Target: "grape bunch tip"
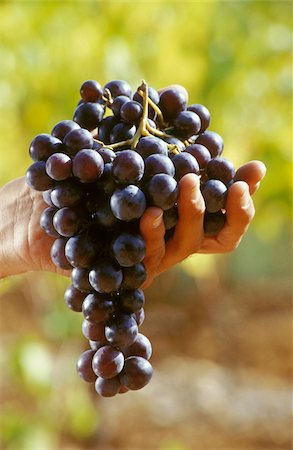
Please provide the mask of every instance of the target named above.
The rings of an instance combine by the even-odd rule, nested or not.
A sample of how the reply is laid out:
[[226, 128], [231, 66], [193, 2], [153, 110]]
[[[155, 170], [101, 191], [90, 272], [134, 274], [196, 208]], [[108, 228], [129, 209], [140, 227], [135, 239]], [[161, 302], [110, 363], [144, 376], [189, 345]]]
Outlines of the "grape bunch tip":
[[205, 202], [204, 230], [206, 235], [216, 235], [225, 224], [225, 204], [228, 188], [233, 183], [235, 172], [233, 164], [222, 156], [224, 142], [219, 134], [210, 130], [210, 112], [203, 104], [187, 104], [186, 90], [175, 85], [158, 92], [143, 81], [134, 93], [126, 80], [112, 80], [103, 87], [95, 80], [87, 80], [80, 87], [80, 98], [71, 120], [63, 120], [56, 124], [50, 134], [43, 133], [36, 136], [30, 144], [29, 153], [33, 161], [26, 173], [27, 184], [33, 189], [42, 192], [46, 207], [40, 216], [40, 226], [50, 236], [55, 238], [51, 251], [51, 259], [57, 267], [70, 271], [71, 283], [65, 291], [64, 300], [69, 309], [83, 314], [82, 333], [89, 342], [89, 348], [80, 355], [77, 362], [77, 372], [84, 381], [94, 384], [96, 392], [103, 397], [110, 397], [146, 386], [152, 378], [153, 370], [149, 360], [152, 353], [151, 342], [138, 330], [144, 320], [145, 295], [141, 288], [147, 277], [144, 259], [146, 250], [144, 241], [139, 231], [139, 221], [148, 205], [162, 208], [166, 241], [172, 237], [178, 218], [177, 204], [179, 180], [188, 173], [195, 173], [200, 177], [202, 194]]

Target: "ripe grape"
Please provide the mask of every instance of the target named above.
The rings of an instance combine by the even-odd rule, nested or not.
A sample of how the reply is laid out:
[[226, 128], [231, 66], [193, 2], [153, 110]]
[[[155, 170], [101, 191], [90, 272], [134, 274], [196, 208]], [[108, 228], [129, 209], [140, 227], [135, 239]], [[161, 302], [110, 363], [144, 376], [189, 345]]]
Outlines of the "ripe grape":
[[118, 153], [113, 162], [112, 171], [113, 176], [116, 182], [122, 184], [133, 184], [139, 181], [143, 177], [144, 171], [144, 162], [141, 156], [136, 152], [132, 150], [124, 150]]
[[45, 161], [37, 161], [30, 165], [26, 172], [26, 181], [29, 186], [35, 190], [40, 191], [45, 191], [52, 188], [54, 185], [54, 180], [47, 175], [46, 169], [46, 165]]
[[184, 139], [188, 139], [192, 136], [198, 134], [201, 127], [201, 122], [199, 116], [195, 113], [191, 111], [181, 111], [176, 118], [174, 122], [174, 126], [175, 130], [174, 129], [175, 135]]
[[198, 174], [199, 170], [199, 166], [196, 159], [189, 153], [185, 152], [183, 152], [174, 156], [172, 160], [173, 163], [175, 168], [175, 178], [177, 182], [185, 175], [189, 173], [193, 173]]
[[109, 295], [100, 294], [95, 292], [94, 294], [89, 294], [84, 300], [82, 307], [82, 311], [85, 319], [91, 322], [102, 322], [108, 320], [112, 314], [114, 310], [113, 303]]
[[164, 210], [171, 208], [176, 202], [178, 197], [178, 190], [177, 183], [174, 178], [169, 175], [165, 174], [158, 174], [153, 176], [148, 184], [147, 188], [147, 192], [149, 196], [151, 202], [154, 206], [158, 206]]
[[227, 193], [227, 188], [224, 183], [218, 180], [208, 180], [202, 187], [202, 194], [205, 201], [206, 209], [208, 213], [214, 213], [218, 211], [224, 207]]
[[124, 363], [124, 367], [122, 371], [119, 376], [120, 381], [122, 385], [132, 390], [136, 390], [140, 389], [148, 384], [152, 378], [153, 370], [151, 365], [146, 359], [139, 356], [131, 356], [126, 358]]
[[105, 336], [108, 342], [112, 345], [116, 347], [124, 347], [132, 344], [134, 341], [138, 333], [138, 327], [136, 321], [132, 316], [128, 314], [119, 313], [114, 315], [113, 318], [108, 321], [105, 327]]
[[110, 293], [114, 291], [118, 291], [121, 285], [123, 277], [122, 271], [118, 263], [110, 260], [103, 260], [96, 264], [89, 274], [89, 279], [92, 286], [97, 292], [102, 293]]
[[81, 127], [91, 131], [98, 127], [103, 118], [104, 110], [102, 106], [98, 103], [87, 102], [79, 105], [75, 110], [73, 120], [78, 123]]
[[112, 242], [111, 247], [113, 254], [115, 258], [122, 267], [130, 267], [141, 262], [144, 258], [146, 249], [144, 240], [139, 234], [127, 233], [125, 232], [118, 235]]
[[106, 379], [99, 377], [96, 380], [95, 385], [95, 389], [98, 394], [103, 397], [112, 397], [116, 395], [120, 391], [121, 387], [120, 381], [118, 376], [115, 377], [110, 379]]
[[33, 140], [30, 145], [29, 152], [30, 156], [33, 161], [47, 161], [48, 157], [57, 152], [61, 151], [62, 145], [61, 140], [55, 137], [48, 134], [38, 134]]
[[94, 357], [95, 351], [93, 350], [87, 350], [81, 354], [77, 362], [76, 368], [79, 375], [83, 380], [90, 383], [95, 382], [96, 378], [97, 378], [96, 375], [93, 370], [92, 365], [93, 355]]
[[97, 151], [90, 149], [85, 149], [78, 151], [73, 159], [72, 166], [72, 170], [73, 174], [80, 182], [85, 183], [91, 183], [95, 181], [102, 175], [104, 167], [104, 162], [102, 157]]
[[75, 129], [79, 129], [80, 127], [77, 123], [72, 120], [63, 120], [56, 124], [53, 128], [51, 132], [52, 136], [53, 136], [63, 141], [66, 135], [71, 131]]
[[131, 184], [121, 189], [116, 189], [111, 197], [110, 202], [111, 209], [113, 213], [116, 218], [128, 222], [140, 218], [143, 214], [145, 210], [146, 206], [146, 199], [144, 193], [136, 186]]
[[72, 174], [72, 162], [71, 158], [67, 155], [63, 153], [55, 153], [48, 158], [46, 162], [46, 171], [49, 177], [57, 181], [67, 180]]
[[114, 377], [120, 373], [123, 367], [124, 363], [124, 357], [122, 352], [116, 349], [109, 345], [107, 345], [98, 349], [94, 355], [92, 362], [92, 367], [95, 374], [100, 377], [104, 379], [110, 379]]
[[130, 98], [132, 98], [132, 90], [130, 86], [126, 81], [122, 80], [113, 80], [109, 82], [104, 86], [104, 92], [107, 88], [111, 93], [112, 97], [118, 97], [116, 96], [124, 95]]
[[69, 285], [66, 290], [64, 295], [64, 299], [66, 304], [68, 308], [76, 312], [81, 312], [82, 308], [83, 302], [87, 294], [86, 293], [81, 291], [72, 285]]
[[101, 86], [97, 81], [93, 80], [85, 80], [87, 81], [83, 82], [80, 88], [80, 94], [83, 100], [87, 102], [97, 102], [102, 98], [103, 92]]
[[182, 91], [175, 88], [170, 88], [163, 91], [160, 95], [160, 100], [158, 105], [163, 114], [164, 118], [168, 123], [172, 123], [176, 118], [180, 112], [186, 110], [186, 97]]
[[208, 109], [203, 105], [199, 104], [193, 104], [187, 107], [188, 112], [189, 111], [191, 111], [195, 113], [199, 116], [201, 122], [201, 126], [199, 131], [198, 132], [198, 133], [202, 133], [209, 127], [210, 123], [210, 113]]
[[200, 144], [206, 147], [210, 152], [212, 157], [220, 156], [223, 152], [224, 144], [222, 137], [217, 133], [212, 131], [205, 131], [205, 132], [198, 136], [196, 140], [195, 141], [196, 144]]

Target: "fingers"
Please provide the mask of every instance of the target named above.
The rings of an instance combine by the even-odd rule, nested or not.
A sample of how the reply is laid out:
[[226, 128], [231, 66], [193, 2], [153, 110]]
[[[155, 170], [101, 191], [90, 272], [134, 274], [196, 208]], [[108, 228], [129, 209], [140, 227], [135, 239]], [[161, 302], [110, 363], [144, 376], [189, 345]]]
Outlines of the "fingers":
[[187, 174], [180, 180], [179, 185], [178, 210], [179, 219], [178, 220], [173, 237], [167, 242], [165, 256], [161, 264], [158, 269], [158, 273], [163, 271], [184, 259], [191, 254], [196, 252], [201, 245], [203, 237], [203, 222], [205, 207], [204, 201], [200, 191], [200, 180], [198, 176], [194, 174]]
[[148, 207], [144, 213], [140, 221], [140, 230], [141, 234], [145, 241], [146, 245], [146, 254], [143, 262], [146, 268], [148, 275], [147, 282], [143, 286], [143, 288], [150, 284], [165, 253], [165, 241], [164, 239], [165, 229], [163, 221], [163, 212], [160, 208], [154, 207]]
[[264, 177], [266, 173], [266, 167], [262, 162], [258, 161], [250, 161], [239, 168], [236, 172], [234, 179], [236, 181], [245, 181], [249, 186], [249, 191], [251, 195], [259, 188], [260, 182]]
[[221, 253], [233, 251], [239, 244], [242, 238], [254, 216], [255, 211], [252, 199], [249, 193], [249, 188], [248, 184], [242, 181], [237, 181], [229, 189], [226, 204], [226, 224], [216, 237], [206, 237], [203, 242], [202, 246], [199, 251], [201, 253]]

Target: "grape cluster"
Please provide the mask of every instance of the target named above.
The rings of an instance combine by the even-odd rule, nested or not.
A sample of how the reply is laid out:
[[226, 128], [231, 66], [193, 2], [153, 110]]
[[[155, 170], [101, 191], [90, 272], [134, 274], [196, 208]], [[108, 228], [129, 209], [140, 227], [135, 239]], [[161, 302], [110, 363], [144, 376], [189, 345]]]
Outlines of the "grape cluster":
[[102, 88], [96, 80], [86, 80], [80, 88], [81, 98], [71, 120], [64, 120], [56, 124], [50, 134], [39, 134], [31, 141], [29, 152], [33, 162], [26, 172], [27, 183], [32, 188], [43, 193], [44, 200], [48, 206], [41, 214], [40, 226], [50, 236], [55, 238], [51, 251], [51, 259], [56, 266], [71, 271], [71, 283], [65, 291], [65, 302], [70, 309], [83, 314], [82, 332], [89, 342], [89, 349], [82, 353], [77, 362], [77, 371], [82, 379], [94, 384], [98, 394], [107, 397], [144, 387], [152, 378], [152, 367], [149, 361], [152, 351], [151, 342], [138, 330], [144, 319], [144, 293], [141, 287], [148, 276], [143, 262], [145, 255], [145, 243], [139, 231], [139, 221], [148, 205], [162, 208], [166, 240], [170, 239], [178, 219], [177, 205], [179, 180], [187, 173], [194, 173], [200, 176], [202, 193], [206, 207], [204, 224], [205, 234], [212, 235], [218, 233], [225, 223], [225, 203], [227, 192], [235, 174], [234, 166], [221, 156], [223, 149], [223, 140], [217, 133], [208, 130], [211, 116], [207, 108], [200, 104], [187, 105], [186, 93], [182, 87], [170, 87], [159, 93], [143, 81], [134, 94], [128, 83], [121, 80], [110, 81]]

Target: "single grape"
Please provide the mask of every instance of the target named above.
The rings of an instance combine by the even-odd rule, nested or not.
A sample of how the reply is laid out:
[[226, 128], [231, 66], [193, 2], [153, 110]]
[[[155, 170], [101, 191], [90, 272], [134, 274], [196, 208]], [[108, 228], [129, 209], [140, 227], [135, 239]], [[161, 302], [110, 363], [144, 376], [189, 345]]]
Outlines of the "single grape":
[[170, 88], [163, 91], [160, 95], [159, 107], [163, 114], [164, 119], [168, 123], [173, 123], [173, 122], [180, 112], [186, 110], [186, 97], [182, 91], [175, 88]]
[[71, 278], [72, 284], [75, 288], [85, 293], [89, 293], [94, 292], [94, 290], [89, 281], [89, 270], [87, 269], [83, 269], [75, 267], [72, 270], [71, 274]]
[[45, 209], [42, 213], [40, 217], [40, 226], [49, 236], [56, 237], [60, 237], [60, 234], [56, 230], [53, 224], [53, 218], [54, 216], [58, 210], [57, 208], [53, 206], [54, 207], [49, 207]]
[[79, 150], [84, 149], [91, 149], [93, 146], [93, 138], [91, 134], [88, 130], [83, 128], [78, 128], [80, 129], [74, 129], [65, 135], [64, 142], [68, 150], [70, 156], [74, 156]]
[[147, 192], [150, 199], [152, 205], [162, 208], [164, 210], [170, 209], [176, 202], [178, 197], [178, 188], [177, 183], [175, 179], [169, 175], [165, 174], [158, 174], [153, 176], [148, 184], [147, 188]]
[[98, 139], [106, 144], [110, 144], [110, 135], [114, 126], [118, 124], [118, 122], [116, 118], [112, 116], [108, 116], [101, 121], [98, 128]]
[[113, 254], [115, 258], [122, 267], [130, 267], [141, 262], [144, 258], [146, 249], [144, 240], [139, 234], [135, 234], [127, 232], [125, 232], [118, 235], [112, 242], [111, 247]]
[[119, 393], [121, 388], [121, 386], [120, 381], [118, 376], [117, 376], [110, 379], [106, 379], [99, 377], [96, 380], [95, 385], [95, 389], [98, 394], [103, 397], [112, 397]]
[[205, 131], [205, 132], [198, 136], [195, 142], [195, 144], [200, 144], [206, 147], [210, 152], [212, 157], [220, 156], [222, 154], [224, 146], [224, 142], [222, 138], [218, 133], [211, 131]]
[[82, 332], [85, 337], [89, 340], [98, 341], [106, 345], [107, 342], [105, 336], [105, 323], [103, 322], [90, 322], [85, 319], [82, 324]]
[[126, 81], [122, 80], [113, 80], [109, 82], [104, 86], [104, 92], [106, 90], [105, 89], [109, 89], [113, 98], [118, 97], [116, 96], [124, 95], [130, 98], [132, 98], [132, 90], [130, 86]]
[[97, 257], [97, 252], [94, 240], [89, 237], [86, 233], [84, 233], [69, 238], [65, 248], [65, 254], [68, 261], [72, 266], [83, 269], [89, 269], [95, 261]]
[[102, 98], [103, 92], [101, 85], [96, 81], [94, 80], [87, 80], [81, 85], [80, 90], [80, 94], [82, 98], [85, 102], [97, 102]]
[[104, 379], [110, 379], [114, 377], [120, 373], [123, 368], [124, 362], [124, 357], [122, 352], [116, 349], [109, 345], [107, 345], [98, 349], [95, 354], [92, 361], [92, 367], [95, 374], [100, 377]]
[[68, 178], [72, 175], [71, 168], [72, 170], [72, 163], [71, 158], [67, 155], [63, 153], [55, 153], [48, 158], [46, 162], [46, 171], [49, 176], [50, 177], [55, 180], [58, 181], [66, 180]]
[[185, 151], [186, 153], [190, 153], [197, 161], [199, 165], [200, 169], [204, 169], [207, 165], [211, 159], [211, 154], [208, 149], [204, 146], [200, 144], [192, 144], [187, 147], [186, 147]]
[[67, 243], [68, 239], [66, 238], [57, 238], [54, 242], [51, 248], [51, 252], [50, 253], [52, 262], [58, 267], [62, 269], [67, 270], [72, 269], [72, 266], [67, 259], [65, 255], [65, 247]]
[[145, 301], [145, 297], [143, 291], [140, 289], [130, 289], [126, 290], [121, 290], [118, 299], [119, 310], [123, 311], [123, 312], [131, 314], [136, 312], [140, 310], [144, 305]]
[[82, 185], [73, 179], [69, 179], [64, 181], [56, 182], [51, 192], [51, 199], [53, 204], [59, 208], [62, 208], [68, 206], [74, 206], [78, 204], [82, 199], [84, 195], [84, 191], [83, 190]]
[[56, 124], [52, 130], [51, 134], [55, 137], [63, 141], [66, 135], [71, 131], [75, 129], [79, 129], [80, 127], [77, 123], [72, 120], [63, 120]]
[[121, 107], [120, 112], [121, 120], [126, 123], [128, 124], [137, 125], [142, 117], [143, 109], [142, 105], [135, 101], [131, 100], [129, 101], [124, 103]]
[[224, 213], [220, 210], [220, 211], [212, 213], [206, 212], [204, 218], [204, 229], [205, 235], [210, 236], [214, 236], [218, 234], [224, 226], [226, 222], [226, 214]]
[[105, 164], [108, 163], [113, 162], [116, 156], [115, 152], [109, 148], [105, 147], [102, 147], [97, 150], [97, 151], [102, 157]]
[[124, 123], [117, 123], [112, 129], [110, 133], [110, 143], [113, 144], [117, 142], [123, 141], [131, 139], [134, 135], [136, 131], [136, 127], [133, 125], [128, 124]]
[[191, 111], [181, 111], [176, 118], [174, 122], [174, 128], [175, 126], [174, 134], [179, 137], [183, 139], [188, 139], [192, 136], [198, 134], [201, 127], [201, 122], [199, 116], [195, 113]]
[[64, 298], [65, 302], [69, 309], [76, 312], [81, 312], [82, 310], [82, 305], [85, 298], [87, 294], [74, 287], [73, 285], [69, 285], [66, 290], [64, 296]]
[[233, 163], [228, 160], [224, 158], [220, 157], [216, 157], [212, 159], [211, 160], [207, 166], [207, 174], [210, 179], [217, 179], [221, 181], [226, 185], [228, 185], [233, 179], [235, 175], [235, 169]]
[[119, 313], [120, 314], [115, 314], [115, 316], [106, 323], [105, 328], [105, 336], [108, 342], [112, 345], [116, 347], [125, 347], [133, 343], [138, 333], [138, 327], [135, 319], [131, 315]]
[[160, 173], [164, 173], [174, 177], [175, 173], [175, 168], [173, 163], [168, 156], [166, 156], [163, 154], [152, 154], [145, 159], [145, 170], [144, 177], [145, 179], [149, 179], [153, 176]]
[[94, 357], [95, 351], [93, 350], [88, 350], [84, 352], [83, 352], [78, 359], [76, 367], [79, 375], [84, 381], [92, 383], [96, 381], [96, 375], [93, 370], [92, 365], [93, 355]]
[[138, 356], [148, 360], [151, 358], [152, 352], [152, 347], [150, 342], [148, 338], [144, 335], [140, 333], [138, 333], [136, 338], [134, 342], [129, 346], [122, 350], [125, 357], [126, 358], [132, 356]]
[[93, 222], [99, 225], [107, 228], [111, 228], [112, 227], [118, 223], [118, 220], [114, 215], [110, 206], [110, 203], [108, 198], [104, 198], [101, 203], [92, 214], [92, 218]]
[[177, 182], [185, 175], [189, 173], [193, 173], [198, 174], [199, 172], [199, 166], [196, 159], [189, 153], [185, 152], [183, 152], [174, 156], [172, 160], [173, 163], [175, 168], [175, 178]]
[[30, 145], [29, 152], [30, 156], [33, 161], [47, 161], [48, 157], [57, 152], [60, 152], [62, 148], [62, 142], [57, 138], [48, 134], [38, 134], [33, 140]]
[[30, 165], [26, 172], [26, 181], [29, 186], [33, 189], [39, 191], [45, 191], [54, 187], [54, 180], [47, 175], [46, 170], [46, 161], [36, 161]]
[[91, 131], [98, 127], [103, 118], [104, 113], [104, 109], [102, 105], [98, 103], [87, 102], [79, 105], [75, 110], [73, 120], [78, 123], [81, 127]]
[[201, 127], [198, 133], [202, 133], [209, 127], [210, 123], [210, 113], [208, 109], [203, 105], [199, 104], [193, 104], [187, 107], [188, 112], [189, 111], [191, 111], [195, 113], [199, 116], [201, 123]]
[[202, 187], [201, 189], [203, 197], [204, 198], [207, 212], [214, 213], [225, 207], [225, 203], [227, 194], [227, 188], [225, 184], [218, 180], [208, 180]]
[[135, 151], [141, 155], [143, 159], [145, 159], [152, 154], [162, 154], [166, 156], [168, 156], [168, 148], [166, 142], [154, 136], [144, 136], [146, 137], [141, 137], [136, 147]]
[[64, 207], [59, 209], [54, 216], [53, 220], [53, 224], [56, 231], [62, 236], [69, 237], [73, 236], [79, 232], [82, 228], [84, 220], [83, 221], [83, 216], [77, 208], [73, 207]]
[[111, 316], [114, 311], [113, 303], [109, 295], [106, 295], [98, 293], [89, 294], [84, 300], [82, 307], [82, 311], [85, 319], [91, 322], [102, 322], [108, 320]]
[[123, 279], [121, 287], [124, 289], [136, 289], [140, 287], [145, 281], [147, 277], [147, 273], [145, 267], [142, 263], [138, 263], [134, 265], [129, 267], [123, 267], [122, 269], [123, 275]]
[[105, 163], [104, 168], [103, 174], [102, 175], [99, 179], [99, 186], [103, 189], [104, 193], [108, 195], [112, 195], [116, 189], [117, 188], [117, 184], [116, 184], [114, 179], [112, 176], [112, 172], [113, 164], [111, 163]]
[[122, 271], [120, 267], [116, 262], [108, 260], [104, 260], [96, 264], [94, 268], [90, 271], [89, 275], [89, 279], [91, 284], [96, 291], [100, 293], [110, 293], [114, 291], [118, 291], [121, 286], [122, 281], [123, 277]]
[[136, 152], [132, 150], [124, 150], [119, 152], [113, 162], [113, 166], [112, 173], [114, 178], [117, 183], [124, 184], [133, 184], [139, 181], [143, 177], [144, 171], [144, 162], [141, 156]]
[[42, 194], [44, 202], [49, 206], [54, 206], [54, 205], [51, 199], [51, 194], [52, 190], [50, 188], [49, 190], [43, 191]]
[[115, 190], [111, 197], [110, 202], [111, 209], [115, 217], [119, 219], [128, 222], [140, 218], [143, 214], [145, 210], [146, 206], [146, 199], [144, 194], [137, 186], [133, 185], [129, 185], [124, 188]]
[[123, 371], [119, 374], [119, 378], [122, 385], [127, 387], [132, 390], [137, 390], [142, 388], [147, 385], [150, 381], [152, 377], [153, 371], [151, 364], [145, 359], [139, 356], [132, 356], [125, 359]]
[[72, 162], [72, 170], [73, 174], [80, 182], [85, 183], [91, 183], [95, 181], [102, 175], [104, 168], [104, 162], [102, 157], [97, 151], [90, 149], [84, 149], [77, 152]]

